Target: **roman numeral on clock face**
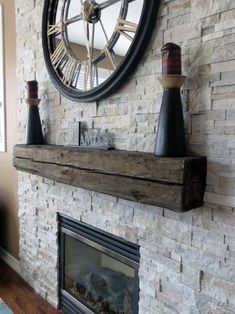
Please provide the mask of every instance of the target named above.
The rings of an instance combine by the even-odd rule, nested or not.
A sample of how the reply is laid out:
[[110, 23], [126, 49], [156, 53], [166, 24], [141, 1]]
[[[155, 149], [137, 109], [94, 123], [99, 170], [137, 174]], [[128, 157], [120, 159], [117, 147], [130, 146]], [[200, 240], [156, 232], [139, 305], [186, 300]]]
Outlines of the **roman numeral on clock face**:
[[121, 19], [118, 19], [118, 21], [116, 27], [116, 31], [120, 33], [126, 37], [127, 39], [132, 40], [133, 40], [133, 37], [132, 37], [128, 34], [125, 32], [136, 33], [138, 26], [137, 24], [132, 22]]
[[57, 68], [59, 64], [61, 64], [63, 60], [67, 53], [67, 51], [63, 41], [60, 41], [60, 42], [53, 53], [51, 55], [51, 61], [54, 67]]
[[62, 81], [65, 85], [70, 86], [74, 80], [74, 78], [77, 66], [77, 60], [71, 57], [68, 57], [65, 67], [64, 67], [65, 69]]
[[60, 21], [54, 25], [49, 25], [48, 28], [48, 36], [50, 36], [54, 34], [57, 35], [61, 33], [62, 31], [63, 24], [62, 21]]
[[116, 66], [112, 55], [107, 46], [104, 50], [105, 55], [108, 60], [108, 61], [111, 66], [113, 70], [116, 70], [117, 67]]

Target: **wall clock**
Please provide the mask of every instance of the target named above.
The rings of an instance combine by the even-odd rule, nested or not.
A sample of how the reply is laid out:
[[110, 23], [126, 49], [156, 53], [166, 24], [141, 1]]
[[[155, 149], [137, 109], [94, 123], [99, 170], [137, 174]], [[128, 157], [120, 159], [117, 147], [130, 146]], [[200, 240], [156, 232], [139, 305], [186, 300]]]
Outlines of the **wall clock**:
[[44, 56], [47, 68], [52, 81], [56, 87], [63, 95], [72, 100], [78, 101], [89, 102], [102, 99], [116, 89], [128, 76], [132, 72], [139, 61], [149, 40], [154, 27], [159, 6], [160, 0], [45, 0], [43, 12], [42, 31], [42, 39]]

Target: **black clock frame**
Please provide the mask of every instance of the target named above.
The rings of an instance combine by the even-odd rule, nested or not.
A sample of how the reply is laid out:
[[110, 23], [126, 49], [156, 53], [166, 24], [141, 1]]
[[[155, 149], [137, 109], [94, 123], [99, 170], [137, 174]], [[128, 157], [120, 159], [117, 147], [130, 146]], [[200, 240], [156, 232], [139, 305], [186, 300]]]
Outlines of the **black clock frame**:
[[150, 40], [152, 32], [156, 24], [156, 20], [160, 4], [160, 0], [144, 0], [142, 12], [138, 28], [133, 41], [127, 53], [118, 67], [110, 77], [97, 87], [88, 91], [79, 91], [65, 86], [59, 78], [54, 68], [51, 63], [48, 42], [48, 38], [47, 34], [48, 30], [48, 21], [55, 20], [56, 10], [55, 7], [54, 11], [49, 9], [52, 1], [55, 0], [45, 0], [44, 3], [42, 21], [42, 44], [45, 63], [52, 82], [62, 95], [73, 101], [82, 102], [92, 102], [100, 100], [106, 96], [110, 95], [113, 91], [118, 89], [125, 80], [131, 75], [138, 64]]

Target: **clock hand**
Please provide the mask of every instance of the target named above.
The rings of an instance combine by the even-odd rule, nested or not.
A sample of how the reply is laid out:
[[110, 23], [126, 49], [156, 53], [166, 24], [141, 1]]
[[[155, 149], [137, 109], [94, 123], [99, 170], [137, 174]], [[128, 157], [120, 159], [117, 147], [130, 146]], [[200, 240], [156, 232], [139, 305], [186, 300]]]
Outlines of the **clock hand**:
[[102, 9], [101, 10], [106, 8], [116, 3], [122, 1], [120, 0], [109, 0], [107, 1], [106, 1], [97, 5], [96, 8]]
[[108, 36], [106, 32], [103, 24], [101, 18], [100, 21], [99, 21], [103, 31], [104, 35], [106, 39], [107, 43], [107, 45], [109, 41]]
[[[90, 54], [90, 45], [88, 33], [88, 23], [85, 18], [85, 10], [83, 5], [81, 14], [83, 21], [84, 30], [86, 42], [86, 46], [89, 56]], [[81, 2], [83, 1], [81, 0], [80, 0]]]
[[[99, 4], [94, 8], [99, 8], [101, 10], [107, 8], [112, 5], [116, 3], [122, 1], [120, 0], [106, 0], [108, 1], [103, 1], [105, 2]], [[128, 2], [132, 2], [136, 0], [128, 0]]]
[[[81, 15], [83, 20], [84, 30], [86, 43], [86, 47], [88, 54], [88, 71], [87, 76], [89, 75], [90, 81], [90, 88], [92, 88], [92, 74], [91, 67], [92, 63], [91, 52], [89, 36], [89, 24], [87, 20], [85, 15], [86, 13], [85, 9], [86, 11], [85, 5], [82, 0], [80, 0], [82, 5], [81, 11]], [[86, 77], [85, 81], [87, 85], [87, 78]]]
[[65, 21], [64, 20], [64, 25], [69, 25], [75, 22], [82, 20], [81, 14], [80, 14], [78, 15], [77, 15]]
[[92, 24], [92, 31], [91, 46], [91, 57], [93, 61], [94, 50], [94, 46], [95, 34], [95, 24]]

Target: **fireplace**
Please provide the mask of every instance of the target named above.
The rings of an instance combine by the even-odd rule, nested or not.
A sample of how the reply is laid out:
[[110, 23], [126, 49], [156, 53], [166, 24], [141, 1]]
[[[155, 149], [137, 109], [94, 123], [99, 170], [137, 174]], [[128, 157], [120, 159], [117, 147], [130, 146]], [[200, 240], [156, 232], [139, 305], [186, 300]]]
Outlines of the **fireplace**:
[[139, 269], [139, 246], [129, 242], [79, 221], [74, 220], [64, 215], [59, 215], [59, 272], [60, 290], [59, 288], [60, 307], [65, 313], [86, 314], [90, 313], [103, 314], [138, 314], [139, 289], [138, 271]]

